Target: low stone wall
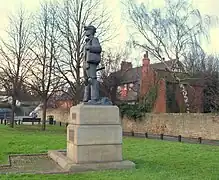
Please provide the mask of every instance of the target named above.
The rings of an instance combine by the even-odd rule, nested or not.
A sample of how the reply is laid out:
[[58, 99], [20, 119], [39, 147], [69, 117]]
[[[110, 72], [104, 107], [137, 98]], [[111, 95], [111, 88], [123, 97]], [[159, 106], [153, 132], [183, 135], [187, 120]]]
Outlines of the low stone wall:
[[204, 139], [210, 139], [219, 140], [219, 116], [211, 114], [200, 114], [196, 113], [186, 114], [187, 113], [181, 114], [169, 114], [163, 113], [165, 114], [146, 114], [145, 118], [141, 121], [137, 120], [136, 122], [127, 118], [123, 118], [122, 123], [123, 127], [123, 131], [128, 132], [134, 131], [135, 132], [146, 132], [156, 134], [161, 134], [177, 136], [180, 135], [183, 137], [195, 137], [193, 138], [201, 137]]
[[[135, 121], [127, 118], [123, 118], [122, 120], [123, 132], [130, 132], [132, 131], [142, 133], [149, 132], [147, 133], [160, 134], [171, 135], [176, 136], [180, 135], [183, 137], [195, 137], [193, 138], [201, 137], [204, 139], [210, 139], [219, 140], [219, 116], [211, 114], [203, 114], [193, 113], [189, 114], [183, 113], [184, 114], [173, 113], [171, 114], [163, 113], [155, 114], [146, 114], [144, 119]], [[53, 115], [55, 120], [59, 122], [67, 123], [69, 116], [69, 110], [59, 109], [47, 109], [47, 115]]]
[[[47, 109], [47, 116], [51, 116], [50, 115], [54, 116], [54, 120], [56, 120], [56, 121], [65, 123], [68, 122], [69, 114], [69, 110], [63, 109]], [[39, 112], [39, 117], [42, 117], [42, 111]]]

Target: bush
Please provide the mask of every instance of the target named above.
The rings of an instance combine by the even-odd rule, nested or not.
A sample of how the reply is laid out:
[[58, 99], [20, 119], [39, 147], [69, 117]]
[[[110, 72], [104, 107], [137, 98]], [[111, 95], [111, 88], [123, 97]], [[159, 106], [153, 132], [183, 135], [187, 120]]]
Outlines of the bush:
[[134, 104], [123, 103], [119, 105], [121, 116], [122, 117], [127, 116], [127, 117], [136, 121], [137, 119], [141, 120], [143, 116], [144, 118], [145, 113], [148, 113], [152, 111], [156, 100], [157, 98], [157, 86], [155, 86], [150, 89], [150, 91], [145, 95], [147, 96], [142, 97], [140, 101], [138, 103]]

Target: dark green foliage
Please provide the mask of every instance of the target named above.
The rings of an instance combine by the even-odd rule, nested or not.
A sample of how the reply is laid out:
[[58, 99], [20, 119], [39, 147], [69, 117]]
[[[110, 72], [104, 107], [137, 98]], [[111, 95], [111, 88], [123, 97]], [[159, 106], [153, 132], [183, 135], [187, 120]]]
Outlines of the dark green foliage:
[[120, 112], [122, 117], [126, 116], [131, 119], [135, 119], [133, 120], [139, 119], [143, 116], [143, 112], [142, 109], [141, 109], [139, 104], [130, 104], [124, 103], [120, 105], [119, 104]]
[[176, 97], [176, 86], [180, 86], [178, 84], [166, 82], [166, 101], [168, 113], [178, 113], [180, 112], [180, 108], [177, 102]]
[[127, 116], [127, 117], [136, 121], [138, 118], [140, 121], [143, 116], [144, 118], [145, 113], [149, 113], [153, 110], [154, 104], [157, 98], [157, 85], [155, 86], [153, 86], [150, 90], [145, 96], [141, 98], [139, 102], [135, 104], [131, 104], [125, 103], [119, 105], [121, 116], [122, 117]]
[[210, 73], [206, 75], [204, 86], [204, 111], [205, 113], [209, 113], [214, 112], [212, 113], [219, 112], [218, 91], [219, 93], [219, 77], [217, 72], [212, 72], [210, 75]]

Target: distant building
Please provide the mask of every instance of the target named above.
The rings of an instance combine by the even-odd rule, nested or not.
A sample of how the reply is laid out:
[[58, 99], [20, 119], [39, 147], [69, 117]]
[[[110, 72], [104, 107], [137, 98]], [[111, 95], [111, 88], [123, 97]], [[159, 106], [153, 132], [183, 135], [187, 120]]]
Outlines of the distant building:
[[[133, 103], [137, 101], [148, 93], [152, 87], [157, 86], [157, 96], [156, 100], [154, 104], [153, 112], [161, 113], [170, 112], [185, 112], [185, 105], [182, 94], [179, 88], [179, 86], [174, 77], [172, 76], [173, 74], [167, 70], [163, 62], [158, 63], [150, 64], [150, 59], [146, 53], [142, 61], [142, 66], [133, 68], [131, 62], [121, 62], [121, 69], [117, 72], [111, 74], [109, 78], [115, 77], [119, 80], [119, 84], [117, 87], [117, 99], [121, 102]], [[188, 94], [191, 112], [203, 112], [203, 88], [202, 83], [198, 80], [190, 80], [188, 74], [182, 72], [181, 67], [174, 67], [173, 61], [164, 61], [177, 75], [179, 78], [184, 79], [182, 82], [186, 87]]]
[[[167, 112], [172, 113], [185, 112], [185, 105], [183, 97], [178, 84], [173, 76], [173, 73], [169, 72], [163, 62], [151, 64], [149, 58], [147, 54], [145, 54], [142, 60], [142, 66], [133, 68], [131, 62], [122, 62], [120, 70], [111, 74], [108, 78], [109, 83], [108, 86], [114, 88], [116, 92], [116, 100], [115, 105], [122, 102], [131, 103], [135, 103], [147, 94], [148, 94], [151, 89], [156, 86], [157, 91], [156, 92], [157, 96], [153, 106], [153, 112], [158, 113], [165, 113]], [[200, 80], [197, 79], [193, 80], [187, 75], [189, 74], [183, 73], [182, 67], [175, 66], [174, 61], [165, 61], [165, 64], [173, 70], [182, 81], [188, 92], [189, 102], [190, 106], [190, 112], [203, 112], [203, 86]], [[49, 108], [59, 108], [68, 109], [75, 103], [71, 95], [72, 93], [69, 87], [68, 92], [61, 93], [61, 95], [51, 98], [50, 104]], [[80, 95], [80, 99], [83, 100], [83, 89]], [[100, 92], [100, 96], [107, 96], [107, 94]], [[100, 87], [104, 85], [104, 81], [100, 83]]]
[[11, 113], [11, 109], [9, 108], [0, 108], [0, 119], [10, 119], [12, 114]]
[[[16, 105], [17, 103], [17, 109], [16, 107], [15, 114], [18, 116], [28, 116], [33, 109], [40, 103], [39, 98], [30, 94], [26, 92], [19, 92], [19, 96], [18, 94]], [[0, 94], [0, 107], [5, 108], [7, 108], [11, 109], [11, 105], [10, 105], [12, 97], [8, 95], [9, 94], [5, 91], [1, 91]]]

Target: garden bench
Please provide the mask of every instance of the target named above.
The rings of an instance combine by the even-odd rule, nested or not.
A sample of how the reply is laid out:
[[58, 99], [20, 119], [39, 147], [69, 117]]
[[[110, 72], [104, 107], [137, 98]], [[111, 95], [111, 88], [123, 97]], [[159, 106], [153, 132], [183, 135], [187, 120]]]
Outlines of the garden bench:
[[31, 118], [24, 118], [22, 119], [22, 123], [25, 122], [32, 122], [32, 125], [34, 125], [34, 122], [38, 122], [39, 125], [41, 121], [41, 118], [35, 118], [29, 117]]

